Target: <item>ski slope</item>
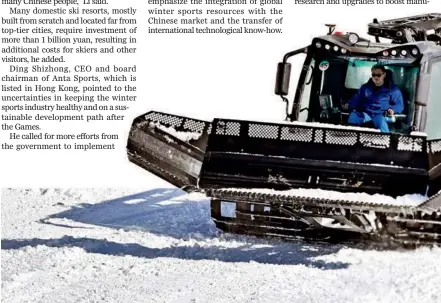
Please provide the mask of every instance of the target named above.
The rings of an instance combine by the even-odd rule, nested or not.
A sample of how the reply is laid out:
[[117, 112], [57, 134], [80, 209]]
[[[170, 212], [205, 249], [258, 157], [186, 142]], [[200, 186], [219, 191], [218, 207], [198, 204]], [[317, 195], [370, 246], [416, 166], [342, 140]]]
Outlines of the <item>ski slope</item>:
[[210, 218], [208, 201], [200, 194], [188, 194], [165, 183], [152, 175], [146, 188], [134, 189], [3, 189], [1, 199], [2, 248], [1, 252], [2, 302], [262, 302], [441, 302], [441, 248], [423, 248], [407, 251], [381, 251], [352, 248], [336, 245], [322, 245], [302, 243], [291, 243], [275, 240], [224, 234], [216, 229]]

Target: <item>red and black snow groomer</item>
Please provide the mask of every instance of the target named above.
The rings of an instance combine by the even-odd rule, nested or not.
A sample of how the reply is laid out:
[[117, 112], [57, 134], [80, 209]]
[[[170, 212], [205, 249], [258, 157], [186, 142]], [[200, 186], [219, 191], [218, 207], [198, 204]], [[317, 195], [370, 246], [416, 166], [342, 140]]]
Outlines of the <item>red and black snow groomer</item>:
[[[375, 20], [368, 25], [368, 34], [375, 37], [375, 41], [366, 40], [355, 33], [343, 33], [335, 31], [335, 25], [328, 25], [329, 31], [325, 35], [314, 38], [309, 46], [287, 53], [278, 65], [275, 91], [286, 103], [286, 120], [279, 123], [268, 123], [217, 118], [210, 122], [153, 111], [134, 118], [127, 145], [128, 158], [134, 163], [188, 192], [197, 191], [205, 193], [211, 200], [211, 215], [218, 228], [228, 232], [311, 240], [341, 242], [354, 241], [405, 244], [435, 244], [441, 241], [441, 159], [441, 14], [427, 14], [384, 21]], [[400, 89], [404, 102], [404, 112], [386, 117], [390, 132], [381, 132], [368, 123], [355, 127], [348, 123], [349, 111], [345, 105], [357, 91], [371, 76], [371, 67], [381, 63], [386, 69], [386, 78]], [[291, 68], [289, 57], [305, 55], [293, 101], [287, 99]], [[405, 203], [413, 199], [419, 199], [417, 203]]]

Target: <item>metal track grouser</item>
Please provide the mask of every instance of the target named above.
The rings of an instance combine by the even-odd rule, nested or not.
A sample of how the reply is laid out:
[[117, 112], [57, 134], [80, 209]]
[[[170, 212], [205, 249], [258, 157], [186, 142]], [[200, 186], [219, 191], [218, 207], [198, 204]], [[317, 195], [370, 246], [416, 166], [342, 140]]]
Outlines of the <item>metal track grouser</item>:
[[[228, 232], [320, 241], [407, 244], [437, 244], [441, 242], [441, 129], [439, 121], [441, 111], [441, 14], [428, 14], [379, 22], [375, 20], [369, 26], [369, 34], [393, 40], [391, 44], [368, 41], [353, 33], [334, 33], [334, 25], [329, 25], [330, 29], [327, 35], [314, 38], [311, 45], [286, 54], [283, 60], [278, 66], [275, 92], [287, 103], [286, 122], [272, 123], [217, 118], [210, 122], [152, 111], [134, 118], [127, 144], [128, 158], [134, 163], [188, 192], [202, 192], [211, 199], [211, 215], [218, 228]], [[379, 62], [386, 67], [388, 80], [395, 82], [402, 92], [405, 108], [402, 113], [386, 117], [390, 132], [381, 132], [368, 123], [355, 128], [348, 123], [349, 113], [344, 105], [362, 83], [357, 83], [358, 75], [365, 75]], [[291, 110], [287, 99], [291, 65], [286, 61], [292, 56], [302, 53], [306, 55]]]

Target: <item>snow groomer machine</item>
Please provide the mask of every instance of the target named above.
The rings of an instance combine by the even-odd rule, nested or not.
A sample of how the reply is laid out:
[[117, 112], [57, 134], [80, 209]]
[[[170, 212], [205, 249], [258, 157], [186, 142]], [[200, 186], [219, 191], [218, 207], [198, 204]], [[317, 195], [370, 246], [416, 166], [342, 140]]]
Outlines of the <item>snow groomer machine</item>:
[[[441, 14], [436, 13], [381, 21], [375, 19], [367, 26], [371, 40], [354, 33], [336, 31], [336, 25], [328, 24], [325, 34], [313, 38], [311, 44], [287, 53], [277, 67], [275, 92], [286, 104], [286, 120], [274, 123], [217, 118], [210, 122], [154, 111], [143, 114], [133, 120], [127, 145], [128, 158], [132, 162], [187, 192], [202, 191], [211, 201], [211, 215], [217, 227], [227, 232], [313, 241], [381, 243], [388, 245], [438, 245], [441, 241], [441, 75]], [[390, 132], [381, 132], [368, 123], [356, 127], [348, 124], [349, 112], [344, 105], [371, 76], [371, 68], [379, 63], [386, 68], [386, 78], [400, 89], [404, 102], [404, 112], [386, 117]], [[290, 101], [288, 97], [292, 67], [288, 60], [294, 56], [305, 56], [303, 66], [299, 69], [298, 84]]]

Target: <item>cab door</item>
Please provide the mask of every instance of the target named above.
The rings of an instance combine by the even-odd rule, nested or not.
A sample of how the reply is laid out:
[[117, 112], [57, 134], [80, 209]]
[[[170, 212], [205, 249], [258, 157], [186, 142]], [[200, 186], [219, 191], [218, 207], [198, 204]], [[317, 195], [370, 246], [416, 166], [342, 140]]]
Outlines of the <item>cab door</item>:
[[437, 193], [441, 188], [441, 57], [437, 57], [432, 59], [429, 63], [427, 71], [430, 75], [430, 79], [428, 84], [427, 101], [425, 120], [425, 131], [427, 135], [428, 148], [427, 148], [429, 160], [429, 173], [430, 185], [429, 194]]

